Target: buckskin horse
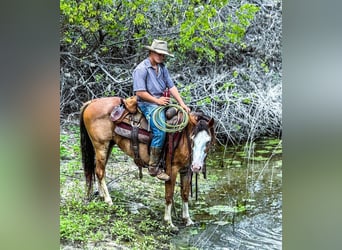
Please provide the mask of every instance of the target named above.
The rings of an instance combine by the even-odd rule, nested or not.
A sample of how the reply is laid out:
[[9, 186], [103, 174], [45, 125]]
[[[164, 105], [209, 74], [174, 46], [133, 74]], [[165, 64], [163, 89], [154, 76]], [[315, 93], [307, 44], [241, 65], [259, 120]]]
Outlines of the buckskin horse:
[[[105, 168], [112, 149], [115, 144], [126, 154], [133, 158], [132, 140], [115, 133], [116, 124], [110, 119], [110, 115], [114, 108], [118, 106], [122, 102], [122, 98], [118, 97], [105, 97], [91, 100], [83, 104], [80, 114], [80, 125], [81, 147], [82, 159], [87, 188], [88, 199], [93, 191], [93, 183], [96, 175], [98, 183], [99, 195], [109, 206], [113, 204], [106, 185], [105, 176]], [[173, 150], [173, 154], [165, 154], [166, 172], [171, 177], [169, 181], [165, 182], [165, 198], [166, 202], [164, 220], [173, 228], [178, 229], [172, 224], [171, 211], [177, 173], [180, 173], [181, 198], [183, 203], [182, 208], [182, 216], [188, 226], [193, 224], [189, 214], [188, 204], [192, 173], [200, 173], [205, 166], [205, 161], [209, 146], [215, 141], [214, 128], [214, 119], [207, 116], [202, 113], [190, 112], [187, 125], [179, 133], [179, 139]], [[145, 143], [139, 143], [139, 147], [138, 151], [141, 159], [146, 165], [149, 161], [149, 146]]]

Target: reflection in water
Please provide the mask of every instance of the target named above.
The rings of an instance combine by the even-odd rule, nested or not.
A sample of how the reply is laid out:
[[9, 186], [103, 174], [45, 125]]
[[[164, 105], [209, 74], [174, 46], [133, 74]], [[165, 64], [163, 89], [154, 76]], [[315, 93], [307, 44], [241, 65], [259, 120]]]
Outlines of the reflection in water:
[[218, 164], [212, 164], [216, 161], [214, 159], [222, 159], [222, 153], [216, 153], [211, 155], [212, 160], [208, 159], [207, 164], [208, 178], [206, 181], [201, 178], [199, 201], [192, 201], [191, 208], [193, 214], [193, 218], [198, 222], [197, 226], [181, 229], [181, 232], [173, 239], [173, 248], [178, 249], [282, 249], [282, 191], [281, 150], [279, 153], [279, 145], [272, 147], [260, 143], [258, 150], [253, 151], [253, 157], [247, 161], [243, 156], [237, 157], [238, 152], [232, 152], [226, 153], [224, 161], [229, 161], [223, 167]]
[[281, 249], [281, 215], [279, 210], [278, 214], [274, 213], [265, 213], [252, 216], [244, 216], [239, 219], [239, 221], [229, 225], [220, 226], [211, 224], [207, 227], [197, 239], [194, 239], [194, 246], [200, 249]]

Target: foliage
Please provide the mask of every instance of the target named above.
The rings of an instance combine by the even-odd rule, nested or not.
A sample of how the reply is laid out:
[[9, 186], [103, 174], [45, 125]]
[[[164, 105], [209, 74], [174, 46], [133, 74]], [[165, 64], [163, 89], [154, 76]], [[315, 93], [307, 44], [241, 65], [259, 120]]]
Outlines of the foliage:
[[220, 213], [220, 212], [225, 213], [237, 213], [244, 212], [246, 211], [246, 207], [243, 205], [238, 204], [240, 205], [236, 206], [233, 206], [235, 207], [224, 205], [218, 205], [212, 206], [206, 209], [210, 215], [216, 215]]
[[135, 47], [133, 41], [140, 39], [145, 42], [151, 42], [151, 39], [145, 39], [145, 35], [156, 33], [156, 24], [160, 29], [159, 34], [172, 34], [168, 39], [172, 48], [185, 58], [201, 59], [206, 58], [211, 62], [216, 58], [222, 59], [224, 48], [231, 43], [241, 43], [245, 33], [259, 7], [252, 4], [246, 3], [231, 12], [228, 6], [228, 0], [220, 1], [211, 1], [207, 4], [197, 0], [185, 1], [170, 1], [166, 2], [161, 0], [135, 1], [122, 0], [118, 1], [100, 0], [85, 0], [81, 1], [71, 0], [61, 0], [60, 5], [62, 16], [62, 39], [61, 44], [74, 52], [85, 55], [94, 52], [105, 55], [109, 50], [123, 58], [125, 54], [135, 53]]
[[[106, 96], [115, 96], [127, 97], [132, 95], [132, 70], [147, 54], [142, 48], [156, 38], [167, 40], [171, 51], [175, 53], [175, 58], [168, 58], [167, 65], [174, 81], [177, 85], [183, 98], [192, 109], [201, 109], [215, 118], [218, 141], [224, 144], [228, 142], [234, 144], [246, 141], [250, 142], [265, 135], [280, 137], [282, 128], [281, 114], [281, 22], [282, 2], [278, 0], [251, 1], [225, 0], [202, 1], [196, 0], [183, 1], [139, 0], [135, 1], [123, 0], [112, 1], [106, 0], [60, 0], [60, 26], [61, 74], [60, 99], [61, 123], [73, 123], [78, 116], [82, 103], [90, 99]], [[61, 148], [61, 155], [66, 154], [65, 149]]]
[[145, 31], [139, 29], [146, 26], [146, 22], [143, 13], [149, 9], [151, 1], [130, 1], [124, 0], [120, 1], [100, 0], [85, 0], [81, 1], [71, 0], [60, 0], [60, 6], [62, 17], [62, 29], [63, 35], [62, 46], [68, 47], [68, 51], [72, 50], [73, 52], [85, 55], [94, 51], [105, 54], [109, 51], [121, 50], [123, 52], [129, 53], [130, 49], [130, 45], [123, 42], [130, 38], [137, 38], [143, 36]]
[[242, 40], [249, 25], [255, 14], [259, 9], [256, 5], [246, 3], [240, 6], [239, 8], [232, 12], [228, 9], [228, 1], [210, 1], [210, 4], [201, 4], [200, 1], [194, 0], [196, 1], [189, 1], [193, 4], [190, 4], [185, 12], [186, 19], [182, 23], [180, 26], [180, 37], [179, 42], [181, 54], [188, 59], [195, 55], [195, 60], [206, 58], [210, 63], [220, 58], [220, 62], [224, 57], [224, 50], [228, 45], [238, 43], [243, 47]]

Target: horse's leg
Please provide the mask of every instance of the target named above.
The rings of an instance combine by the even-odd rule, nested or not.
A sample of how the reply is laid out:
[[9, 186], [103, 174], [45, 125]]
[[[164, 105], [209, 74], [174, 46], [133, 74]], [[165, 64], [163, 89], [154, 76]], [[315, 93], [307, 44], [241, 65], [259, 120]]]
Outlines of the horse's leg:
[[190, 178], [189, 173], [180, 173], [181, 185], [181, 195], [183, 204], [182, 205], [182, 217], [186, 222], [186, 226], [189, 226], [194, 224], [194, 223], [191, 219], [189, 213], [189, 208], [188, 203], [189, 199], [190, 187]]
[[96, 148], [96, 165], [95, 172], [98, 180], [99, 192], [100, 196], [103, 197], [104, 201], [110, 205], [114, 205], [108, 191], [105, 178], [105, 168], [107, 161], [107, 157], [109, 148], [109, 143], [105, 143], [107, 144], [98, 145]]
[[174, 192], [175, 185], [177, 176], [177, 172], [173, 172], [170, 177], [171, 177], [169, 181], [165, 182], [165, 197], [166, 203], [165, 208], [164, 221], [169, 225], [175, 230], [179, 230], [178, 229], [172, 222], [171, 214], [172, 204]]

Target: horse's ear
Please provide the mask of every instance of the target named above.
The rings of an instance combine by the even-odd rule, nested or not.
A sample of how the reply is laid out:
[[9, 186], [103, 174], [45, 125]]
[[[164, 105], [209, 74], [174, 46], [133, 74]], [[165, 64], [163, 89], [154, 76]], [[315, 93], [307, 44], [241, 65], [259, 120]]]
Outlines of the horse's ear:
[[196, 125], [197, 123], [197, 118], [199, 118], [195, 115], [191, 113], [189, 115], [189, 120], [192, 124]]
[[211, 128], [214, 124], [214, 120], [215, 119], [211, 118], [210, 119], [208, 122], [208, 127]]
[[214, 127], [213, 127], [215, 122], [213, 118], [210, 118], [209, 122], [208, 120], [208, 127], [210, 131], [211, 135], [211, 144], [215, 144], [216, 142], [216, 138], [215, 134]]

